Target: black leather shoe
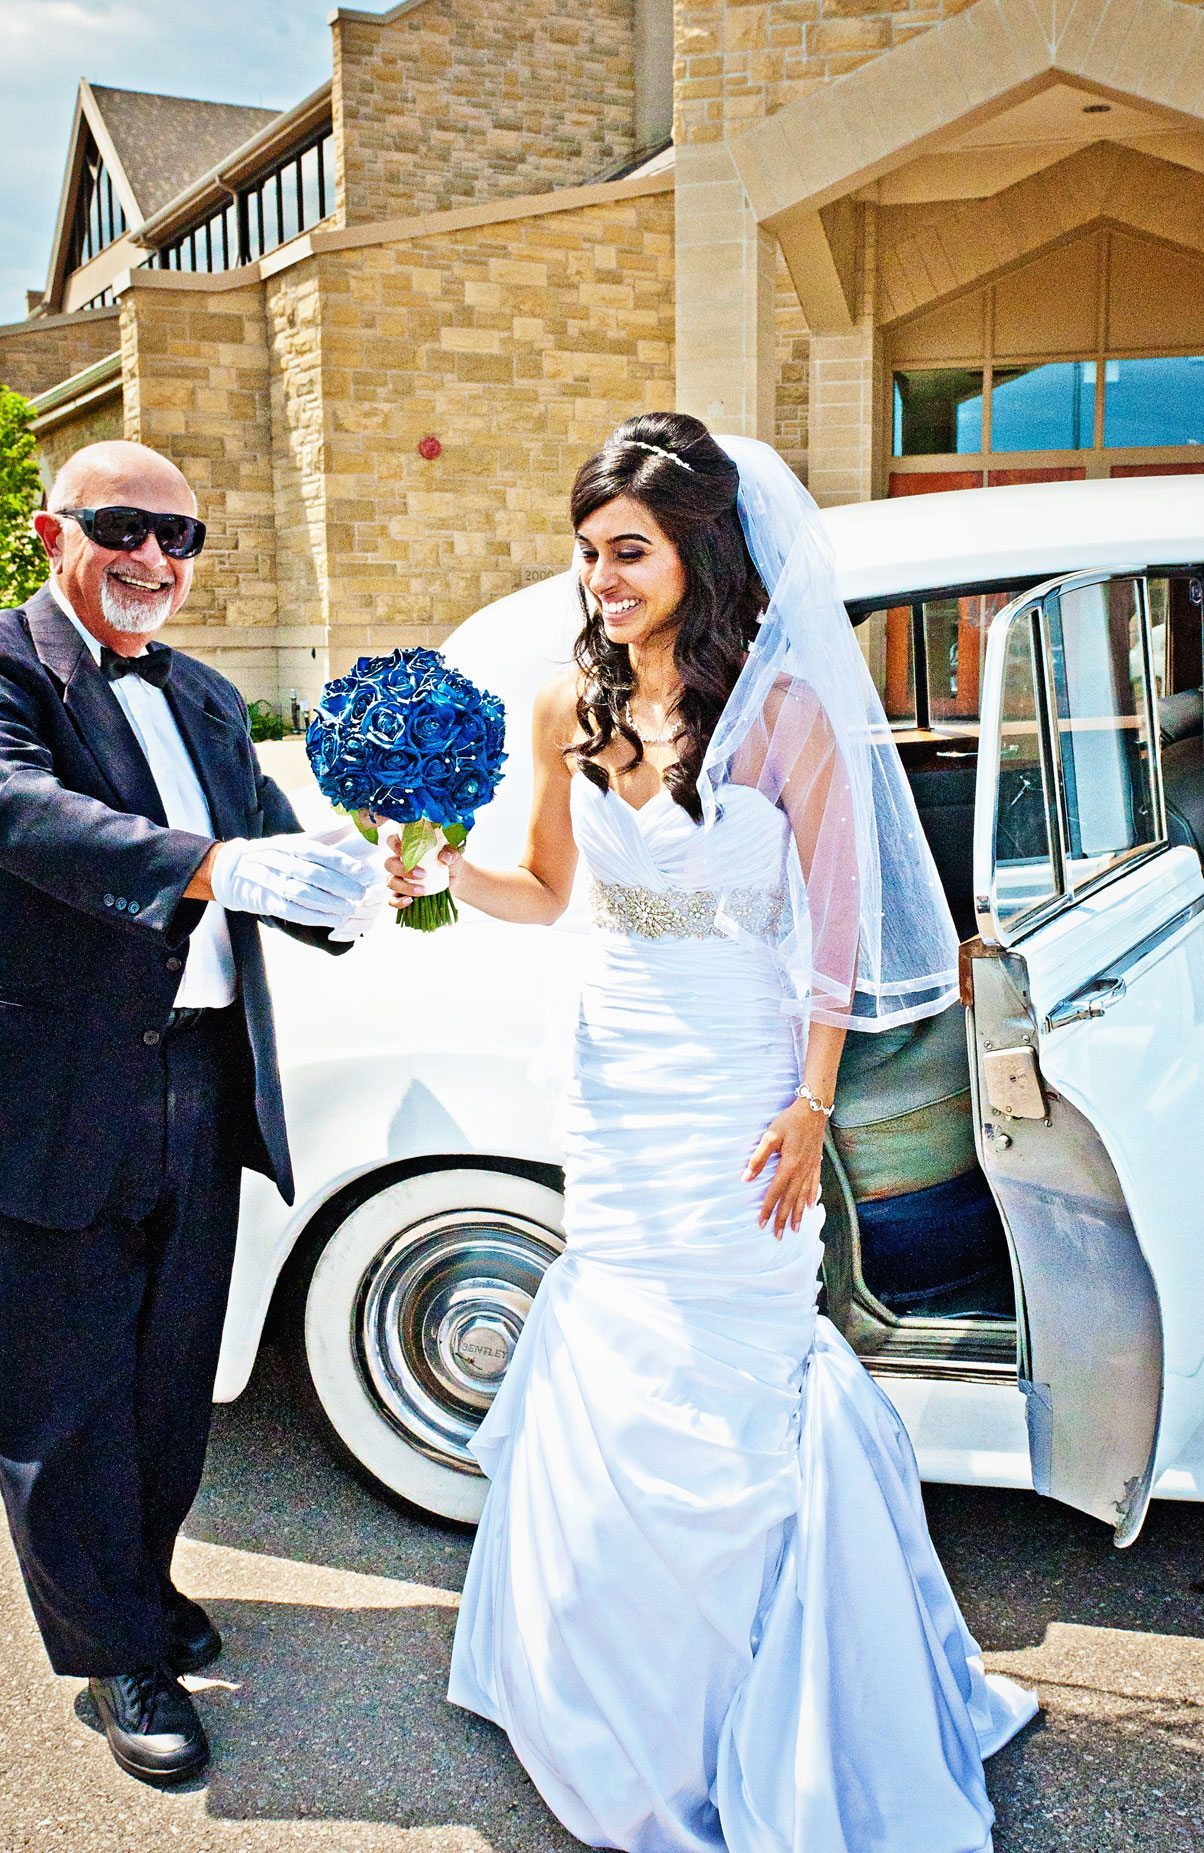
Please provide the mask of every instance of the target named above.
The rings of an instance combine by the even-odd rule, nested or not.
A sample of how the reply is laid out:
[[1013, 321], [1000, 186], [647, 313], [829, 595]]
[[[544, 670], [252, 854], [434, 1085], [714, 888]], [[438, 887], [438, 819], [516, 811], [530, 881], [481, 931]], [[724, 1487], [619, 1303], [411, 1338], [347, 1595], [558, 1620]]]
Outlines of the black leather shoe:
[[212, 1663], [221, 1653], [223, 1644], [220, 1634], [202, 1607], [172, 1587], [167, 1592], [164, 1599], [169, 1632], [169, 1639], [166, 1659], [171, 1671], [177, 1675], [197, 1673]]
[[120, 1767], [130, 1775], [151, 1785], [166, 1786], [185, 1781], [202, 1771], [209, 1759], [209, 1746], [204, 1729], [189, 1695], [166, 1668], [149, 1668], [127, 1674], [89, 1679], [89, 1689], [98, 1709], [112, 1754]]

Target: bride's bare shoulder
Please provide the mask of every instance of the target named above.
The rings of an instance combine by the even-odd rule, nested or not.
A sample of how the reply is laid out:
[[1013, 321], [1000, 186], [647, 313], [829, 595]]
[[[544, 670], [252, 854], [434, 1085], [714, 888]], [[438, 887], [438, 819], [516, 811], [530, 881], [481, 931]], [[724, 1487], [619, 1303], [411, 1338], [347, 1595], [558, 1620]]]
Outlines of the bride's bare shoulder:
[[571, 742], [577, 731], [577, 703], [580, 685], [580, 673], [575, 665], [570, 665], [558, 671], [540, 686], [535, 699], [534, 718], [537, 731], [561, 745]]

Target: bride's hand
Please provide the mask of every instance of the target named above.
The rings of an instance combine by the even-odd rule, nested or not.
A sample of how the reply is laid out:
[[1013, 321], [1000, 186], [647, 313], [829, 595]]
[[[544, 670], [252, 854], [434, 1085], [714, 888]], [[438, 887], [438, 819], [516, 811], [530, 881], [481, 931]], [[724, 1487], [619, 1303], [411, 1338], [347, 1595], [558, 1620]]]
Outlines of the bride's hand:
[[[428, 873], [420, 864], [407, 873], [401, 859], [401, 839], [395, 834], [388, 837], [388, 845], [393, 853], [385, 862], [391, 904], [400, 910], [411, 905], [414, 898], [432, 890]], [[437, 857], [448, 869], [450, 889], [454, 897], [458, 889], [461, 867], [464, 861], [463, 853], [446, 845]]]
[[759, 1219], [762, 1228], [773, 1218], [775, 1239], [781, 1239], [788, 1225], [797, 1231], [805, 1211], [819, 1201], [820, 1175], [826, 1120], [801, 1100], [777, 1115], [767, 1128], [750, 1159], [742, 1181], [751, 1181], [760, 1175], [771, 1156], [777, 1154], [777, 1165], [764, 1192]]

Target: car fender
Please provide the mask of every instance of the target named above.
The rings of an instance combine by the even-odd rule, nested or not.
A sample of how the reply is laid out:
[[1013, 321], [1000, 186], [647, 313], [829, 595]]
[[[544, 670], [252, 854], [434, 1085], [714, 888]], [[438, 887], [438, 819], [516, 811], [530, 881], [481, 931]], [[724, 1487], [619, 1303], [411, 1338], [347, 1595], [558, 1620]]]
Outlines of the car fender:
[[259, 1174], [245, 1173], [239, 1234], [215, 1392], [217, 1402], [233, 1401], [244, 1391], [254, 1365], [272, 1297], [286, 1261], [317, 1214], [339, 1190], [388, 1166], [408, 1162], [452, 1158], [497, 1159], [556, 1168], [561, 1164], [561, 1089], [526, 1049], [509, 1053], [489, 1045], [448, 1050], [403, 1048], [315, 1059], [285, 1072], [284, 1081], [297, 1188], [295, 1204], [287, 1206], [271, 1181]]

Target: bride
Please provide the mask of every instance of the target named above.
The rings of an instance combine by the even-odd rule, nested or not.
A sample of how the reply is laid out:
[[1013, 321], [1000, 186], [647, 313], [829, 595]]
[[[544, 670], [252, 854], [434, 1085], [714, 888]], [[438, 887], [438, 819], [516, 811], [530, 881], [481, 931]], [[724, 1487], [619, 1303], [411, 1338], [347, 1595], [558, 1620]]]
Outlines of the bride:
[[[452, 1659], [450, 1699], [500, 1724], [552, 1811], [585, 1844], [647, 1853], [984, 1853], [992, 1834], [982, 1763], [1035, 1713], [1033, 1695], [985, 1672], [927, 1536], [914, 1457], [898, 1416], [816, 1304], [821, 1247], [820, 1161], [845, 1032], [883, 1029], [946, 1007], [955, 995], [956, 939], [896, 751], [842, 606], [816, 507], [773, 450], [750, 439], [715, 440], [697, 419], [662, 412], [631, 418], [579, 472], [571, 495], [584, 617], [572, 667], [542, 688], [534, 714], [535, 793], [528, 842], [519, 867], [495, 872], [445, 850], [456, 898], [503, 920], [549, 924], [566, 908], [579, 853], [586, 859], [596, 929], [578, 1017], [566, 1139], [566, 1249], [543, 1279], [506, 1378], [473, 1446], [491, 1485], [469, 1567]], [[428, 879], [389, 863], [395, 903], [404, 906]]]

